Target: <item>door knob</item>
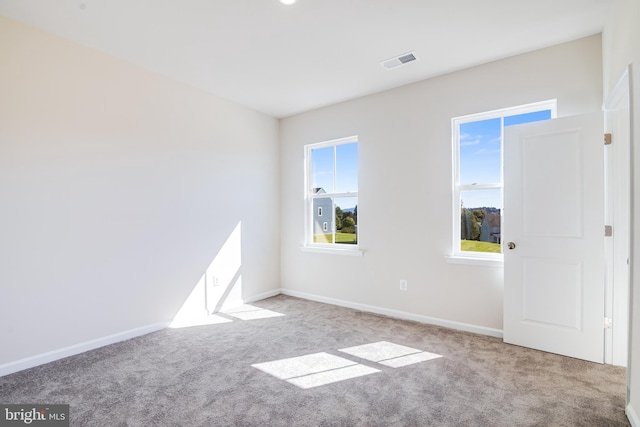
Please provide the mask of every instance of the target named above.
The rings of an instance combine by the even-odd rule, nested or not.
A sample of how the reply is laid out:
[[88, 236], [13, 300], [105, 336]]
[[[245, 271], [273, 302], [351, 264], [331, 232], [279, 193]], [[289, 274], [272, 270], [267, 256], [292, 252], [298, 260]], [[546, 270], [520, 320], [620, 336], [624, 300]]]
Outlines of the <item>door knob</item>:
[[514, 242], [508, 242], [507, 247], [511, 250], [515, 249], [516, 245]]

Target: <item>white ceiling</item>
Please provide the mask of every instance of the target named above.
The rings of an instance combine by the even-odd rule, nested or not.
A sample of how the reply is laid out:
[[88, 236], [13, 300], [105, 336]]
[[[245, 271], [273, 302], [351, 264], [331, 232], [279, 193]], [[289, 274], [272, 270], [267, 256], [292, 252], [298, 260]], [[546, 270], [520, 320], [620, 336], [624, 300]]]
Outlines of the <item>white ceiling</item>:
[[[277, 0], [0, 0], [0, 14], [18, 20], [134, 63], [275, 117], [283, 117], [502, 58], [601, 32], [611, 0], [301, 0], [291, 6], [285, 6]], [[379, 62], [413, 50], [420, 60], [386, 71]]]

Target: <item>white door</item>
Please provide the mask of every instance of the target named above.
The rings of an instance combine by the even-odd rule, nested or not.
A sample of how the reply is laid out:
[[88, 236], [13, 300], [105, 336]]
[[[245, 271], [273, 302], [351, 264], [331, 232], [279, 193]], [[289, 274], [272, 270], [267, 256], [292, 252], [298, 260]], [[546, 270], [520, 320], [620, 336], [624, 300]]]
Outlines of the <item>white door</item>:
[[604, 348], [604, 206], [603, 114], [598, 113], [557, 119], [505, 128], [504, 149], [504, 227], [503, 233], [504, 251], [504, 342], [592, 361], [603, 362]]

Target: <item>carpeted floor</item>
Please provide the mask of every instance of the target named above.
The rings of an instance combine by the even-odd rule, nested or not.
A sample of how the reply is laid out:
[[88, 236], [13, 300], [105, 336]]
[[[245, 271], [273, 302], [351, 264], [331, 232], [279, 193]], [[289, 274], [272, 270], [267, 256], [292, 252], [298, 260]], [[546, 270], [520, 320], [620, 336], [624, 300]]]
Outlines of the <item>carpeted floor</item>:
[[629, 426], [624, 412], [625, 370], [503, 344], [499, 339], [410, 322], [279, 295], [253, 304], [254, 309], [218, 315], [219, 322], [204, 326], [168, 329], [0, 378], [0, 403], [70, 403], [72, 426], [488, 426]]

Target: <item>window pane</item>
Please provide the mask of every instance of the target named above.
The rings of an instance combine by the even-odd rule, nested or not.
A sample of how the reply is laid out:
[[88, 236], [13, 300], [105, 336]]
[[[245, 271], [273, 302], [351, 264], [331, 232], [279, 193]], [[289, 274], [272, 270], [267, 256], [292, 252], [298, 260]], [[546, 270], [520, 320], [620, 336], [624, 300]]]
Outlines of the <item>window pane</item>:
[[358, 143], [350, 143], [336, 146], [336, 193], [353, 192], [358, 192]]
[[501, 122], [500, 118], [491, 119], [461, 124], [459, 130], [460, 172], [460, 184], [464, 185], [494, 183], [502, 182], [501, 173]]
[[357, 209], [358, 197], [341, 197], [335, 199], [336, 206], [335, 209], [336, 234], [335, 239], [336, 239], [335, 243], [350, 244], [357, 244], [357, 219], [358, 213]]
[[510, 116], [504, 118], [504, 126], [508, 126], [538, 121], [551, 119], [551, 110], [543, 110], [541, 111], [522, 114]]
[[334, 146], [322, 148], [311, 150], [311, 156], [312, 188], [314, 189], [314, 193], [321, 192], [334, 192]]
[[460, 229], [461, 233], [460, 250], [464, 251], [501, 253], [501, 223], [502, 189], [490, 189], [488, 190], [474, 190], [461, 192], [461, 225]]
[[[332, 229], [333, 219], [330, 213], [333, 209], [333, 203], [332, 199], [328, 197], [326, 198], [313, 198], [313, 211], [314, 215], [313, 220], [313, 243], [334, 243], [333, 238], [333, 227]], [[322, 212], [322, 216], [318, 214]]]

